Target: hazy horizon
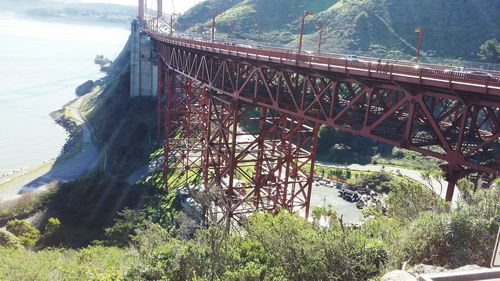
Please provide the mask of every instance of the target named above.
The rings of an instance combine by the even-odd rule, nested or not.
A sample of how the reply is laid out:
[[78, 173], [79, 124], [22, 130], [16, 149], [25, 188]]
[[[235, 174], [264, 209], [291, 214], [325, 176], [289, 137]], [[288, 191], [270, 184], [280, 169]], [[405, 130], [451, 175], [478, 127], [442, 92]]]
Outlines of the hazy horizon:
[[[198, 3], [202, 2], [203, 0], [167, 0], [163, 2], [163, 8], [164, 12], [169, 13], [172, 11], [172, 3], [174, 8], [174, 13], [183, 13]], [[78, 1], [63, 1], [66, 2], [72, 2], [95, 3], [107, 3], [123, 5], [132, 6], [138, 6], [138, 0], [80, 0]], [[147, 6], [156, 9], [157, 4], [157, 0], [147, 0]]]

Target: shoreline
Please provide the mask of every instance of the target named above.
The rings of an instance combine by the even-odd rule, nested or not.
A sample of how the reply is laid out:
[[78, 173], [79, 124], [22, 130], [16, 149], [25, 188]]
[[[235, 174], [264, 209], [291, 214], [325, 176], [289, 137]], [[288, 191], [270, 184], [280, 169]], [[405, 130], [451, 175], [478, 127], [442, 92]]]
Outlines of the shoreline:
[[[56, 182], [62, 182], [76, 179], [75, 170], [71, 170], [71, 165], [75, 158], [81, 158], [81, 153], [85, 151], [84, 145], [93, 145], [88, 137], [84, 136], [87, 125], [83, 124], [83, 120], [79, 120], [81, 117], [81, 106], [88, 98], [87, 96], [95, 95], [101, 93], [103, 89], [100, 87], [96, 87], [88, 93], [80, 97], [77, 97], [63, 105], [61, 109], [49, 113], [49, 116], [68, 133], [68, 137], [57, 158], [47, 160], [37, 165], [31, 166], [16, 170], [0, 175], [0, 202], [14, 200], [20, 196], [26, 190], [33, 192], [37, 192], [45, 190], [47, 186], [51, 186]], [[82, 168], [79, 172], [77, 168], [76, 173], [83, 175], [87, 169]], [[65, 166], [69, 166], [70, 171], [64, 172]], [[95, 166], [91, 164], [91, 169]]]

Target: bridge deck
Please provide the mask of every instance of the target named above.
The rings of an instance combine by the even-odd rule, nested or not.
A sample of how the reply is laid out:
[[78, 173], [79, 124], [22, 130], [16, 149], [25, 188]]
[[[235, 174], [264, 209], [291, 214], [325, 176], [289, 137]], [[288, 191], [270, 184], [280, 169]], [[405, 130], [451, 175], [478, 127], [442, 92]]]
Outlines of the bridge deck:
[[492, 72], [491, 76], [454, 71], [448, 67], [437, 65], [415, 65], [415, 63], [404, 61], [392, 61], [384, 60], [379, 63], [375, 58], [364, 58], [357, 60], [349, 60], [339, 55], [327, 55], [321, 54], [311, 55], [291, 53], [284, 49], [274, 48], [254, 48], [202, 41], [173, 37], [152, 31], [147, 31], [150, 36], [157, 40], [165, 43], [199, 50], [207, 52], [271, 63], [287, 66], [302, 67], [327, 72], [332, 72], [356, 76], [413, 84], [455, 91], [460, 91], [491, 95], [500, 97], [500, 74]]

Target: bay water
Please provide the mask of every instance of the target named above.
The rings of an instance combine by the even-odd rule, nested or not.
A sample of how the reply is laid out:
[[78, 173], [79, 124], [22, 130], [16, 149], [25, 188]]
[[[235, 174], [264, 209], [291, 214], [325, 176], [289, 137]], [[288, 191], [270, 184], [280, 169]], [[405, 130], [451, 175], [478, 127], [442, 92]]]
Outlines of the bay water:
[[68, 136], [62, 127], [58, 126], [49, 115], [53, 111], [60, 109], [63, 105], [75, 98], [75, 88], [87, 80], [94, 80], [105, 76], [94, 63], [95, 56], [101, 53], [112, 60], [120, 53], [130, 33], [127, 27], [105, 26], [38, 21], [18, 17], [12, 14], [0, 14], [0, 175], [16, 170], [37, 165], [58, 156]]

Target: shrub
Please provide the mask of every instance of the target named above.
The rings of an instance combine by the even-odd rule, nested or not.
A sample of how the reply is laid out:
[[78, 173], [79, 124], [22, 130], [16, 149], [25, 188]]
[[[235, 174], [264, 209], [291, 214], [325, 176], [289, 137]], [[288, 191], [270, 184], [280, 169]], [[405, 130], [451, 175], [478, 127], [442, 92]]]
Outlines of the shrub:
[[409, 259], [411, 264], [426, 263], [450, 267], [458, 267], [469, 264], [476, 264], [482, 266], [488, 266], [493, 250], [494, 243], [500, 222], [500, 203], [498, 199], [500, 195], [500, 189], [483, 190], [475, 195], [468, 205], [460, 204], [449, 213], [443, 213], [429, 212], [421, 214], [417, 219], [404, 228], [399, 243], [395, 243], [391, 251], [391, 265], [398, 266], [401, 262]]
[[39, 230], [34, 227], [26, 221], [22, 220], [12, 220], [7, 223], [6, 229], [13, 234], [18, 238], [21, 244], [27, 247], [31, 247], [35, 245], [40, 236]]
[[49, 218], [45, 227], [44, 233], [42, 237], [39, 241], [39, 245], [44, 246], [56, 246], [60, 245], [64, 243], [66, 239], [65, 240], [63, 229], [60, 220], [57, 218]]
[[375, 172], [367, 174], [362, 174], [360, 178], [357, 181], [357, 183], [363, 186], [367, 186], [372, 189], [378, 192], [382, 192], [387, 193], [390, 191], [391, 187], [390, 183], [393, 181], [393, 178], [389, 173], [380, 171], [381, 172]]
[[8, 231], [0, 230], [0, 246], [11, 248], [18, 248], [22, 247], [19, 242], [18, 238], [16, 236], [9, 232]]
[[47, 249], [39, 251], [30, 251], [23, 249], [12, 249], [0, 247], [0, 280], [35, 280], [40, 281], [63, 280], [73, 280], [77, 281], [96, 280], [102, 281], [123, 280], [125, 271], [136, 258], [136, 255], [132, 252], [114, 247], [93, 246], [78, 250], [66, 249]]
[[117, 218], [115, 220], [115, 224], [105, 230], [106, 242], [107, 244], [122, 247], [128, 246], [133, 237], [137, 234], [137, 230], [146, 228], [149, 223], [145, 216], [143, 212], [127, 209], [125, 209], [119, 213]]

